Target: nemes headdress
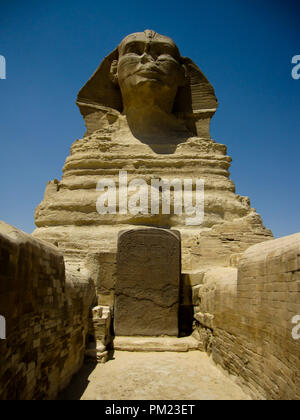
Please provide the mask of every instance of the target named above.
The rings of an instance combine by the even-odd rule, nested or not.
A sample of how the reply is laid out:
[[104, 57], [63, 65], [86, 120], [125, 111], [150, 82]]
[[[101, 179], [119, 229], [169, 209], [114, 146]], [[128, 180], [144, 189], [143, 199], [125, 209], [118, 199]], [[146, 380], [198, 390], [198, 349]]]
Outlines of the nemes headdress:
[[[187, 82], [184, 87], [179, 87], [175, 100], [173, 109], [173, 113], [176, 117], [181, 119], [193, 135], [203, 137], [209, 137], [209, 125], [210, 121], [217, 109], [218, 103], [213, 87], [202, 72], [191, 59], [180, 56], [180, 62], [185, 68]], [[118, 46], [103, 60], [97, 69], [81, 90], [79, 91], [76, 103], [79, 107], [80, 111], [84, 118], [93, 113], [106, 110], [117, 111], [122, 113], [123, 109], [122, 97], [120, 89], [112, 80], [110, 70], [113, 62], [119, 59]], [[154, 39], [158, 34], [154, 31], [146, 29], [145, 34], [147, 38]]]

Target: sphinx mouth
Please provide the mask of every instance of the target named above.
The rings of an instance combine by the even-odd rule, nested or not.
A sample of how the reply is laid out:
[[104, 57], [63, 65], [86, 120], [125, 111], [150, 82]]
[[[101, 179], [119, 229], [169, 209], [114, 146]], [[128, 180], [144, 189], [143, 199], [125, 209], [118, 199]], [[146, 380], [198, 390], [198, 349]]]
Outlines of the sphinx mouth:
[[156, 66], [150, 65], [152, 66], [142, 66], [136, 71], [136, 75], [137, 74], [148, 77], [157, 77], [161, 75], [162, 75], [162, 73], [160, 69]]

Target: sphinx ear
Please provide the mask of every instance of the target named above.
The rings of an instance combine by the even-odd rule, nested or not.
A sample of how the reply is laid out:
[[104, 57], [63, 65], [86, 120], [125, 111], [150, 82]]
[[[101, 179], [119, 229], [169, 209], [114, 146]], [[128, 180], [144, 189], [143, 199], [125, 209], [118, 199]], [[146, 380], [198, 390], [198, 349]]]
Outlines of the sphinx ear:
[[118, 85], [118, 74], [117, 72], [118, 62], [117, 60], [113, 60], [111, 64], [110, 71], [110, 78], [113, 83], [113, 84]]
[[188, 70], [185, 64], [181, 64], [181, 74], [180, 86], [183, 87], [187, 86], [189, 81], [189, 75]]

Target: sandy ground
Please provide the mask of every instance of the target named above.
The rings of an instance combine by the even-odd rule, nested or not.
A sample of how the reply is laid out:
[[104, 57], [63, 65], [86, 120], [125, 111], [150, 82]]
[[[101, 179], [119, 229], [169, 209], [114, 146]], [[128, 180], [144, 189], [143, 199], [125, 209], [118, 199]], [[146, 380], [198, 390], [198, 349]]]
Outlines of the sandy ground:
[[59, 399], [74, 400], [185, 400], [243, 400], [250, 399], [234, 381], [217, 368], [206, 354], [196, 351], [192, 351], [185, 353], [163, 352], [153, 352], [149, 353], [116, 351], [110, 360], [105, 364], [86, 364], [82, 369], [73, 379], [67, 390], [61, 395]]

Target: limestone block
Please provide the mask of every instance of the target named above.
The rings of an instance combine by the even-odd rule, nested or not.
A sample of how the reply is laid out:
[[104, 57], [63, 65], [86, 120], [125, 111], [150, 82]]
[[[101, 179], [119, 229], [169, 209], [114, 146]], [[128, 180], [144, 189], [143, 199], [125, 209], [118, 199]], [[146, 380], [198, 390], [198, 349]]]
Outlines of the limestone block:
[[111, 335], [110, 331], [111, 325], [111, 312], [109, 306], [97, 306], [92, 309], [92, 318], [90, 321], [90, 333], [94, 338], [95, 342], [101, 342], [104, 346], [108, 345], [111, 341]]
[[186, 352], [192, 350], [198, 350], [200, 345], [198, 340], [192, 336], [179, 338], [175, 337], [145, 337], [122, 336], [114, 338], [114, 350], [128, 351], [132, 351], [137, 352], [137, 351], [146, 352]]
[[191, 272], [184, 272], [182, 275], [182, 279], [183, 285], [189, 286], [191, 287], [196, 286], [203, 283], [203, 279], [205, 274], [205, 270], [201, 270], [203, 271]]
[[89, 271], [94, 283], [96, 287], [96, 291], [98, 303], [98, 305], [103, 306], [113, 306], [114, 294], [115, 281], [116, 267], [116, 252], [111, 252], [107, 251], [89, 252], [84, 261], [84, 265]]
[[212, 330], [214, 329], [214, 322], [213, 324], [214, 319], [214, 315], [207, 313], [197, 312], [194, 316], [195, 319], [199, 322], [201, 326], [203, 326]]
[[197, 285], [192, 288], [192, 303], [195, 307], [196, 306], [199, 304], [199, 292], [201, 285]]
[[214, 314], [215, 312], [216, 304], [218, 303], [218, 299], [220, 300], [223, 307], [227, 305], [231, 306], [231, 303], [234, 299], [237, 293], [237, 269], [233, 268], [221, 268], [212, 268], [208, 269], [204, 276], [203, 283], [199, 288], [199, 312], [205, 313], [209, 313]]
[[230, 267], [237, 268], [238, 268], [239, 263], [241, 258], [243, 254], [244, 253], [238, 253], [236, 254], [232, 254], [230, 257], [229, 263]]
[[198, 341], [199, 350], [211, 354], [211, 349], [213, 341], [213, 336], [211, 330], [202, 326], [198, 327], [193, 331], [192, 336], [194, 339]]
[[89, 343], [85, 351], [85, 357], [88, 359], [96, 359], [98, 363], [105, 363], [108, 359], [108, 351], [106, 350], [106, 346], [100, 341], [98, 341], [93, 343]]

